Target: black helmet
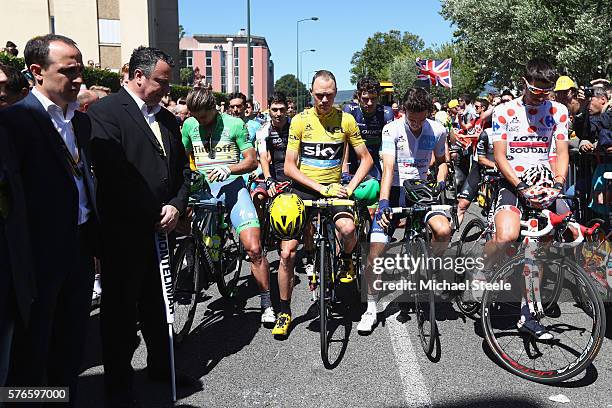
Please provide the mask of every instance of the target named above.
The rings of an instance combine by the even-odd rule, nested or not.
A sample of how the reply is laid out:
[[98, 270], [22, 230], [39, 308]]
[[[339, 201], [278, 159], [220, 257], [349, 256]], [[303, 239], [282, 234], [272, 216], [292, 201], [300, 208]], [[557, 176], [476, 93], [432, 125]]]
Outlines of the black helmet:
[[432, 205], [437, 203], [437, 194], [434, 193], [434, 186], [430, 183], [424, 180], [414, 179], [416, 180], [405, 180], [403, 184], [405, 189], [406, 195], [406, 200], [414, 204], [428, 205]]

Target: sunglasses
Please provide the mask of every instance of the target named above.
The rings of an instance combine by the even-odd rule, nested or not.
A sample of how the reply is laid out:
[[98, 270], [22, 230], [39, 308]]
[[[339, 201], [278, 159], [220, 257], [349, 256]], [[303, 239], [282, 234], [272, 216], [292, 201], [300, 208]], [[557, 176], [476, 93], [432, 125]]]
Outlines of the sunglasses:
[[275, 112], [279, 112], [277, 111], [284, 112], [288, 109], [284, 108], [270, 108], [270, 111]]
[[526, 83], [527, 88], [531, 94], [536, 95], [547, 95], [553, 90], [552, 86], [551, 88], [539, 88], [532, 85], [525, 81]]

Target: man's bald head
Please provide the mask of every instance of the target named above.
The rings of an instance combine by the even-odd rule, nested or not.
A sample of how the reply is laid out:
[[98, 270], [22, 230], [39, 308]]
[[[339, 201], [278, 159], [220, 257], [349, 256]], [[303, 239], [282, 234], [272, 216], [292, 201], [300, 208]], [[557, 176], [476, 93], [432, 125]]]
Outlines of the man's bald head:
[[99, 99], [98, 95], [94, 92], [86, 89], [82, 89], [79, 93], [77, 97], [77, 101], [78, 101], [80, 105], [79, 107], [79, 111], [83, 112], [87, 111], [90, 105], [98, 101]]

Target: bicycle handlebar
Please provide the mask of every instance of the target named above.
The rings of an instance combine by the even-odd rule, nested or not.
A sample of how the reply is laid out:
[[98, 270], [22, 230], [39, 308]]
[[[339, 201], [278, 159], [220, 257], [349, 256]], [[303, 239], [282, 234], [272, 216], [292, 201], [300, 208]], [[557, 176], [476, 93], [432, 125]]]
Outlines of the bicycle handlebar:
[[410, 215], [416, 212], [439, 211], [447, 211], [452, 209], [454, 205], [431, 205], [429, 206], [424, 206], [402, 207], [391, 207], [387, 208], [383, 211], [386, 215], [391, 214], [405, 214]]
[[[554, 227], [566, 222], [568, 227], [572, 228], [578, 235], [574, 241], [567, 243], [555, 243], [554, 246], [559, 247], [571, 247], [576, 246], [584, 241], [584, 237], [583, 233], [591, 230], [593, 231], [597, 228], [586, 229], [575, 221], [569, 221], [569, 218], [572, 212], [568, 212], [564, 214], [556, 214], [546, 209], [541, 212], [546, 218], [546, 225], [543, 229], [536, 231], [521, 230], [521, 236], [537, 238], [550, 234]], [[520, 221], [522, 227], [529, 227], [532, 220], [528, 220], [526, 221]]]

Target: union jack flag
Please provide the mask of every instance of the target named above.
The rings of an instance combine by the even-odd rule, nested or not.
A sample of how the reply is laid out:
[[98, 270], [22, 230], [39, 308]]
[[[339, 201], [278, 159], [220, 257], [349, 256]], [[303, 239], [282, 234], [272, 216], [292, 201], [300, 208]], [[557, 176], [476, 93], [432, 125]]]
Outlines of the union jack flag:
[[431, 85], [441, 85], [447, 88], [452, 88], [451, 71], [451, 60], [450, 58], [442, 60], [423, 60], [417, 57], [416, 64], [418, 70], [417, 79], [429, 81]]

